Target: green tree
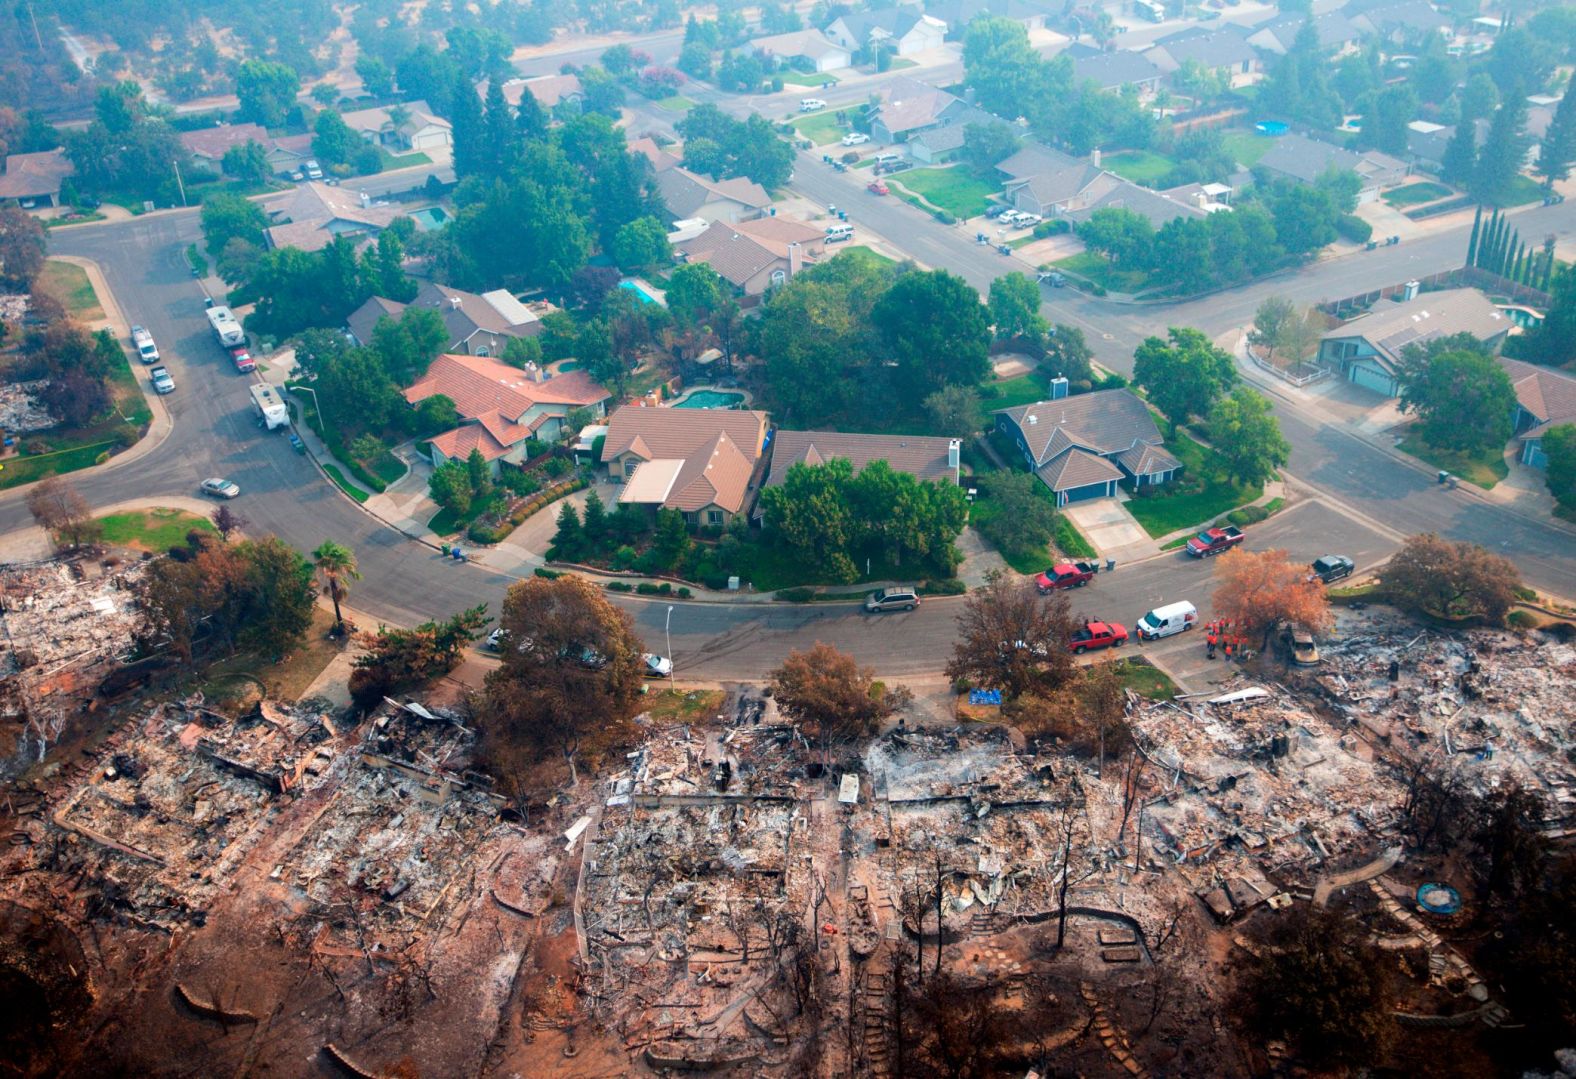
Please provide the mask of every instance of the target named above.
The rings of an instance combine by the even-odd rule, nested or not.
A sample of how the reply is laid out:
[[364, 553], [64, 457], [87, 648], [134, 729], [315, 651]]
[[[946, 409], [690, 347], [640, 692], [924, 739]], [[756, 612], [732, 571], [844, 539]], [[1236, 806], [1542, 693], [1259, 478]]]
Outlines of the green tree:
[[237, 639], [241, 646], [275, 657], [284, 655], [298, 646], [310, 626], [315, 595], [312, 566], [295, 550], [276, 537], [269, 536], [256, 540], [244, 540], [235, 547], [246, 565], [246, 583], [249, 591]]
[[1549, 490], [1561, 507], [1567, 510], [1576, 509], [1576, 424], [1564, 423], [1552, 427], [1545, 431], [1541, 439], [1541, 447], [1546, 459], [1546, 483]]
[[1271, 414], [1272, 406], [1268, 399], [1248, 387], [1238, 386], [1230, 395], [1217, 401], [1209, 413], [1208, 427], [1212, 444], [1224, 462], [1229, 476], [1239, 484], [1255, 488], [1273, 477], [1275, 468], [1283, 467], [1289, 459], [1290, 447], [1281, 434], [1278, 422]]
[[452, 151], [455, 174], [460, 180], [479, 175], [488, 175], [489, 155], [481, 101], [472, 85], [469, 73], [456, 69], [449, 93], [450, 104], [448, 117], [452, 126]]
[[1385, 153], [1403, 157], [1407, 152], [1409, 125], [1417, 116], [1419, 104], [1417, 96], [1411, 87], [1404, 84], [1387, 88], [1372, 95], [1368, 115], [1372, 118], [1371, 123], [1365, 119], [1363, 130], [1364, 138]]
[[475, 499], [481, 500], [487, 498], [492, 489], [491, 476], [487, 461], [478, 448], [473, 448], [466, 460], [467, 479]]
[[270, 169], [265, 149], [254, 140], [249, 140], [243, 145], [229, 147], [222, 159], [222, 168], [225, 175], [237, 180], [256, 185], [267, 179]]
[[[730, 116], [713, 104], [707, 103], [692, 108], [675, 127], [685, 141], [685, 165], [708, 173], [715, 179], [745, 176], [770, 190], [785, 186], [792, 171], [793, 149], [768, 119], [756, 113], [742, 121]], [[718, 157], [705, 162], [691, 161], [692, 141], [707, 140], [716, 147]]]
[[1019, 149], [1019, 136], [1012, 126], [999, 120], [986, 123], [969, 123], [965, 125], [962, 155], [965, 161], [981, 176], [989, 176], [996, 165]]
[[434, 309], [410, 307], [403, 311], [397, 320], [387, 316], [380, 317], [374, 329], [371, 348], [390, 381], [396, 385], [408, 385], [425, 372], [431, 361], [441, 354], [449, 340], [448, 331], [439, 314]]
[[341, 635], [344, 631], [344, 621], [341, 610], [341, 602], [348, 595], [350, 582], [360, 579], [356, 558], [350, 548], [331, 540], [325, 540], [312, 554], [314, 569], [323, 586], [323, 591], [332, 601], [335, 614], [335, 631]]
[[676, 267], [670, 276], [666, 293], [668, 308], [677, 324], [682, 327], [695, 328], [705, 323], [722, 304], [727, 286], [711, 266], [703, 262], [689, 262]]
[[1042, 490], [1044, 486], [1038, 477], [1024, 472], [1002, 470], [982, 476], [981, 484], [993, 510], [979, 529], [1008, 558], [1031, 557], [1045, 553], [1056, 528], [1056, 513]]
[[1093, 353], [1080, 328], [1058, 323], [1051, 330], [1046, 343], [1045, 355], [1040, 368], [1053, 377], [1065, 377], [1074, 382], [1093, 380], [1094, 374], [1092, 365]]
[[1170, 328], [1167, 341], [1152, 337], [1146, 339], [1135, 352], [1134, 381], [1144, 388], [1150, 400], [1167, 419], [1173, 436], [1178, 426], [1194, 416], [1207, 416], [1215, 402], [1237, 382], [1236, 372], [1230, 354], [1212, 345], [1202, 332], [1189, 328]]
[[1336, 237], [1335, 223], [1341, 212], [1329, 190], [1317, 186], [1290, 184], [1275, 193], [1270, 204], [1277, 242], [1288, 254], [1301, 256], [1310, 254], [1333, 242]]
[[462, 517], [468, 513], [472, 504], [472, 489], [468, 471], [462, 462], [451, 459], [434, 469], [429, 481], [429, 491], [434, 501], [455, 516]]
[[508, 364], [522, 369], [531, 364], [541, 365], [543, 358], [543, 351], [540, 343], [534, 336], [524, 338], [511, 338], [507, 341], [501, 358]]
[[1441, 163], [1441, 177], [1449, 183], [1461, 187], [1468, 185], [1477, 170], [1477, 142], [1476, 117], [1470, 119], [1463, 108], [1462, 117], [1456, 126], [1446, 146]]
[[1038, 341], [1047, 331], [1047, 322], [1040, 313], [1041, 297], [1039, 284], [1022, 272], [1016, 271], [995, 278], [990, 284], [988, 306], [997, 339], [1020, 338]]
[[414, 418], [411, 422], [411, 433], [420, 438], [429, 438], [444, 431], [450, 430], [460, 425], [460, 418], [457, 407], [451, 398], [443, 394], [436, 394], [423, 400], [410, 414]]
[[978, 385], [989, 373], [988, 349], [990, 336], [986, 312], [975, 289], [961, 278], [945, 270], [906, 272], [883, 294], [872, 309], [871, 318], [896, 363], [895, 378], [904, 392], [917, 400], [946, 385]]
[[667, 230], [657, 218], [646, 216], [630, 222], [619, 229], [615, 238], [613, 252], [615, 261], [626, 270], [666, 266], [672, 259], [671, 249], [667, 239]]
[[294, 69], [283, 63], [257, 59], [247, 59], [241, 63], [236, 78], [236, 92], [239, 99], [241, 118], [257, 123], [264, 127], [277, 127], [284, 123], [286, 116], [295, 106], [300, 87], [300, 77]]
[[969, 22], [964, 39], [964, 68], [966, 84], [975, 90], [981, 107], [997, 115], [1014, 117], [1023, 114], [1026, 104], [1035, 100], [1045, 86], [1044, 63], [1030, 44], [1025, 26], [1016, 20], [994, 16], [980, 16]]
[[606, 507], [595, 490], [588, 493], [583, 510], [582, 533], [589, 554], [596, 555], [603, 553], [610, 529]]
[[1527, 106], [1524, 95], [1517, 91], [1508, 96], [1494, 115], [1469, 184], [1469, 191], [1479, 202], [1494, 206], [1505, 206], [1511, 197], [1513, 184], [1524, 163], [1529, 144], [1525, 133]]
[[347, 165], [365, 145], [361, 137], [346, 124], [339, 112], [331, 108], [326, 108], [319, 112], [314, 122], [314, 136], [312, 142], [312, 150], [317, 159], [325, 165]]
[[648, 554], [650, 564], [659, 571], [668, 572], [678, 566], [692, 545], [682, 513], [676, 510], [663, 508], [657, 511], [653, 538]]
[[979, 397], [971, 388], [950, 384], [924, 398], [923, 407], [935, 433], [957, 438], [968, 438], [979, 432], [985, 423]]
[[1458, 350], [1432, 354], [1414, 347], [1406, 351], [1397, 377], [1401, 387], [1400, 410], [1418, 415], [1423, 440], [1436, 448], [1469, 453], [1483, 453], [1502, 449], [1513, 432], [1513, 419], [1517, 405], [1514, 388], [1502, 367], [1492, 356], [1480, 351]]
[[370, 53], [363, 52], [358, 55], [355, 65], [355, 71], [361, 79], [366, 93], [375, 98], [384, 98], [392, 93], [394, 85], [394, 76], [392, 71], [383, 59]]
[[1576, 158], [1576, 95], [1566, 94], [1561, 99], [1540, 146], [1536, 170], [1544, 179], [1546, 190], [1551, 190], [1555, 183], [1569, 178], [1572, 163]]
[[1146, 269], [1150, 263], [1150, 253], [1154, 238], [1154, 229], [1147, 217], [1134, 211], [1120, 207], [1105, 207], [1094, 211], [1087, 219], [1076, 226], [1076, 232], [1087, 248], [1104, 254], [1119, 266], [1132, 269]]
[[780, 485], [765, 488], [760, 494], [760, 506], [775, 539], [792, 551], [810, 571], [820, 577], [842, 582], [852, 582], [859, 577], [849, 553], [858, 528], [846, 495], [853, 476], [852, 464], [843, 458], [834, 458], [821, 465], [793, 464]]
[[207, 251], [212, 255], [218, 256], [231, 239], [239, 239], [261, 248], [265, 243], [264, 230], [268, 225], [268, 219], [259, 205], [242, 196], [223, 192], [213, 192], [204, 199], [201, 212], [201, 223]]
[[364, 711], [380, 705], [384, 698], [419, 687], [451, 671], [460, 664], [466, 647], [477, 639], [489, 621], [484, 604], [459, 613], [441, 622], [425, 622], [411, 629], [399, 629], [380, 626], [375, 634], [363, 634], [357, 640], [366, 650], [355, 659], [349, 687], [353, 702]]
[[550, 548], [551, 558], [564, 561], [575, 561], [583, 552], [584, 540], [579, 513], [572, 502], [566, 500], [561, 508], [557, 518], [557, 525]]

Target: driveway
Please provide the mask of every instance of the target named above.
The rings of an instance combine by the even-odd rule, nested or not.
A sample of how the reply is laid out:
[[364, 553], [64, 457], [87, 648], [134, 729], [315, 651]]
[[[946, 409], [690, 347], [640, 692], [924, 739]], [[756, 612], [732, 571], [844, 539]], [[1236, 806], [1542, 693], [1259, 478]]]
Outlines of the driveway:
[[1114, 497], [1068, 505], [1061, 510], [1102, 556], [1126, 560], [1154, 553], [1155, 543], [1127, 510], [1123, 501]]

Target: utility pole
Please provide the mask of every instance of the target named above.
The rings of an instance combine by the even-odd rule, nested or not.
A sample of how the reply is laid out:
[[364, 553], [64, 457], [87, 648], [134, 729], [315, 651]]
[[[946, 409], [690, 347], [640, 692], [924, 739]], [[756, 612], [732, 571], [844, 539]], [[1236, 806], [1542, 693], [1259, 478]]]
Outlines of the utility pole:
[[180, 170], [178, 159], [173, 161], [174, 170], [177, 181], [183, 208], [187, 206], [187, 202]]
[[40, 52], [43, 51], [42, 41], [32, 3], [28, 3], [28, 10], [30, 19], [35, 36], [35, 41]]

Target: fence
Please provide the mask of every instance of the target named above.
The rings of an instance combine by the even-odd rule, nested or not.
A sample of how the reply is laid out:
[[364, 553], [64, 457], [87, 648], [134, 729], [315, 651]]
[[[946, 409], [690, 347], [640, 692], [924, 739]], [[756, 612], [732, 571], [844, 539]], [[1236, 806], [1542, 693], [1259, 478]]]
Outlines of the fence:
[[[1474, 287], [1493, 294], [1506, 296], [1513, 302], [1546, 309], [1551, 299], [1547, 293], [1513, 281], [1478, 267], [1462, 267], [1418, 278], [1419, 294], [1449, 288]], [[1402, 283], [1320, 304], [1319, 310], [1343, 322], [1364, 313], [1380, 300], [1398, 297], [1405, 293], [1407, 285]]]
[[1265, 361], [1249, 351], [1250, 358], [1259, 368], [1297, 387], [1305, 386], [1329, 376], [1332, 372], [1327, 368], [1299, 363], [1298, 367], [1308, 372], [1304, 374], [1294, 375], [1289, 371], [1281, 369]]

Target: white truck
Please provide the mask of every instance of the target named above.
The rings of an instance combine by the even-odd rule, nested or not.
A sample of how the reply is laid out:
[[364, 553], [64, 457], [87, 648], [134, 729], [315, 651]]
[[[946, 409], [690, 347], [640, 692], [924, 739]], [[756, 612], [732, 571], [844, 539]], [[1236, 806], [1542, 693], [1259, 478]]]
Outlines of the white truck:
[[216, 306], [208, 309], [206, 313], [211, 326], [221, 345], [227, 348], [245, 344], [245, 332], [228, 307]]
[[145, 364], [155, 364], [161, 359], [152, 335], [140, 325], [133, 325], [131, 329], [133, 343], [138, 352], [140, 360]]
[[259, 424], [269, 431], [284, 427], [288, 427], [290, 423], [290, 413], [287, 405], [273, 386], [257, 382], [250, 389], [252, 402], [259, 416]]

